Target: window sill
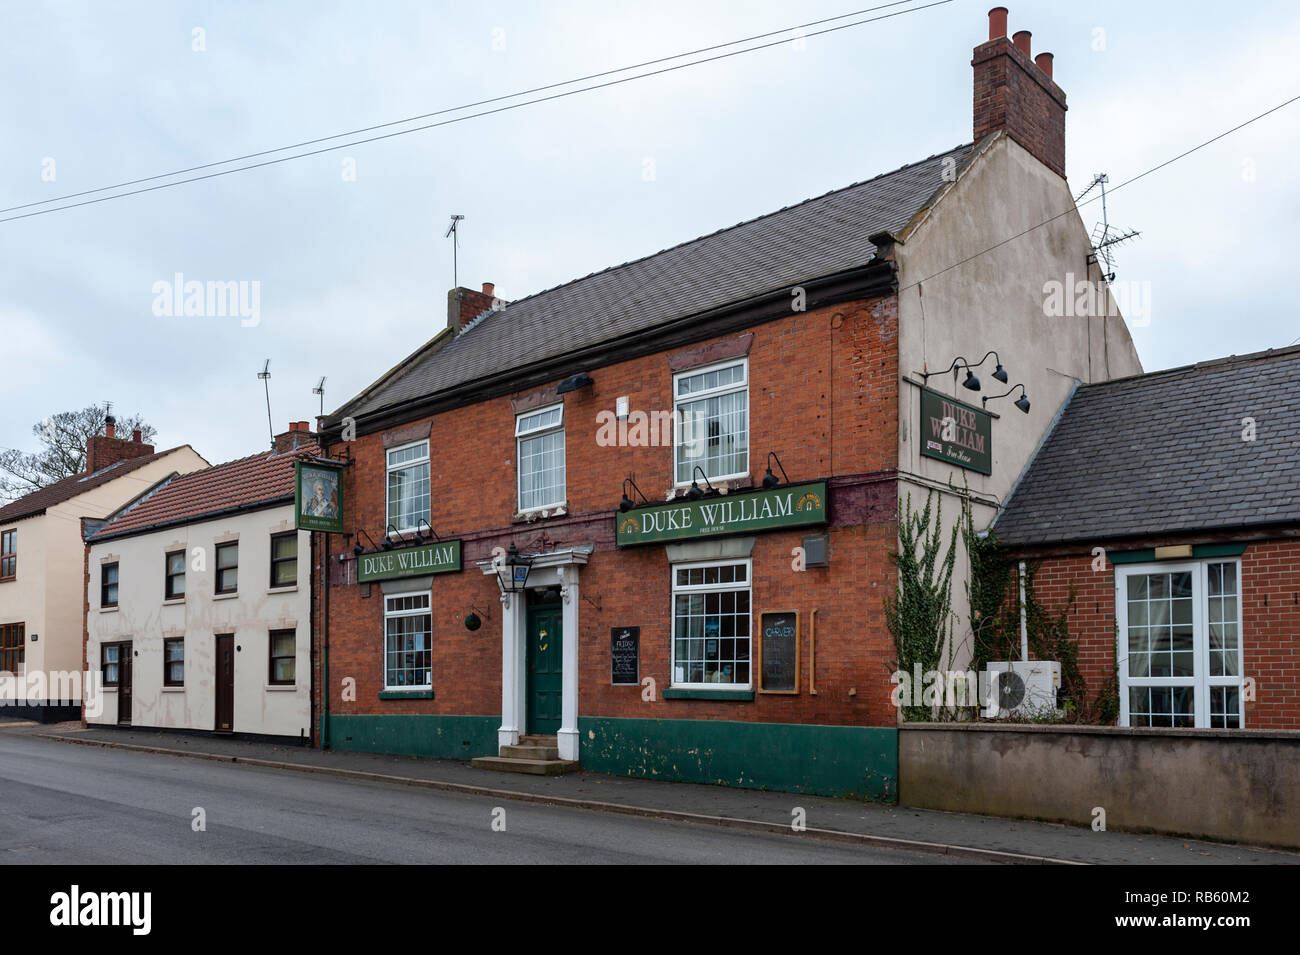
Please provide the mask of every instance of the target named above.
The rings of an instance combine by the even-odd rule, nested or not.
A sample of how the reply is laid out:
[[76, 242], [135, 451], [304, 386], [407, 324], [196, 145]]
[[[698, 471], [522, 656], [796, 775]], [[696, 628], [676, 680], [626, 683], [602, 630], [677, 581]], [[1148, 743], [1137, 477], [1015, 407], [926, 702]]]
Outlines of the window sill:
[[[753, 489], [757, 486], [751, 475], [747, 474], [729, 478], [709, 478], [709, 482], [717, 489], [723, 492], [718, 496], [725, 497], [731, 494]], [[687, 482], [683, 484], [676, 484], [670, 489], [674, 500], [683, 498], [691, 489], [693, 482]]]
[[289, 586], [267, 588], [266, 594], [270, 595], [294, 593], [298, 591], [298, 586], [296, 584]]
[[427, 688], [425, 689], [397, 690], [383, 690], [379, 692], [378, 697], [381, 700], [424, 699], [435, 699], [433, 688]]
[[110, 607], [100, 607], [98, 612], [102, 614], [107, 613], [116, 613], [120, 609], [116, 606], [112, 606]]
[[171, 686], [165, 685], [161, 688], [161, 692], [166, 693], [184, 693], [186, 689], [185, 685], [175, 686]]
[[751, 689], [681, 689], [669, 688], [662, 691], [662, 698], [668, 699], [709, 700], [743, 702], [752, 702], [755, 697], [755, 691]]
[[264, 692], [296, 692], [298, 688], [296, 684], [268, 684], [264, 686]]
[[237, 592], [215, 594], [212, 596], [211, 600], [219, 600], [234, 599], [239, 596], [238, 590]]
[[170, 598], [166, 598], [161, 602], [165, 606], [183, 605], [185, 603], [185, 599], [184, 595], [179, 597]]
[[512, 523], [533, 523], [539, 520], [546, 520], [566, 516], [568, 512], [568, 505], [567, 501], [558, 504], [516, 512], [512, 518]]

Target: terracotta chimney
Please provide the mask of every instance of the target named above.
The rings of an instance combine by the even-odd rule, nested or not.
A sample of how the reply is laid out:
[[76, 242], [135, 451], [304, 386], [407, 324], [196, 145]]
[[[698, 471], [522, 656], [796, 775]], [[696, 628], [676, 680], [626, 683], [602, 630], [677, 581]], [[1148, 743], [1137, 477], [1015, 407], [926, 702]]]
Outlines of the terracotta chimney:
[[108, 415], [105, 420], [105, 434], [91, 436], [87, 442], [86, 453], [86, 474], [92, 474], [120, 461], [145, 456], [154, 453], [153, 445], [143, 443], [140, 430], [135, 428], [131, 441], [120, 439], [115, 436], [115, 419]]
[[486, 312], [504, 307], [507, 303], [495, 297], [495, 283], [484, 282], [481, 292], [462, 287], [453, 289], [448, 292], [448, 315], [447, 326], [458, 333], [467, 325]]
[[276, 453], [283, 453], [295, 450], [300, 447], [310, 444], [314, 439], [308, 421], [295, 421], [289, 423], [288, 430], [275, 436], [275, 445]]
[[1004, 6], [989, 10], [989, 40], [975, 47], [972, 62], [974, 73], [974, 93], [973, 130], [976, 144], [998, 131], [1003, 131], [1050, 169], [1065, 177], [1065, 94], [1052, 78], [1052, 54], [1040, 53], [1036, 61], [1031, 58], [1031, 33], [1027, 30], [1016, 31], [1013, 42], [1006, 37], [1008, 11]]

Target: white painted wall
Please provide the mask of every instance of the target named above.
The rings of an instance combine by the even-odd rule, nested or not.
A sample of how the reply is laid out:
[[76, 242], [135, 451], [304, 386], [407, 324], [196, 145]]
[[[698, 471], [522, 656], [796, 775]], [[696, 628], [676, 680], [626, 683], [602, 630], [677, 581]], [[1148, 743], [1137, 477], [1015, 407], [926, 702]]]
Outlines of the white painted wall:
[[[187, 473], [206, 467], [208, 463], [186, 444], [118, 478], [104, 483], [48, 509], [47, 513], [0, 525], [0, 529], [17, 529], [17, 579], [0, 584], [0, 623], [21, 622], [26, 626], [25, 668], [27, 672], [82, 671], [84, 567], [85, 547], [81, 534], [81, 518], [103, 519], [172, 473]], [[11, 699], [22, 695], [17, 687], [0, 687], [0, 697]]]
[[[1099, 269], [1088, 266], [1089, 232], [1076, 210], [982, 255], [977, 254], [1069, 209], [1073, 203], [1069, 184], [1004, 134], [990, 141], [948, 189], [908, 225], [896, 250], [900, 279], [900, 374], [919, 380], [921, 370], [942, 371], [959, 355], [973, 363], [996, 349], [1010, 377], [1006, 386], [992, 377], [994, 359], [975, 370], [983, 385], [979, 393], [966, 390], [951, 375], [931, 377], [928, 387], [979, 408], [981, 395], [997, 395], [1022, 382], [1032, 405], [1028, 416], [1014, 406], [1015, 395], [988, 403], [987, 410], [1000, 416], [992, 422], [992, 474], [985, 476], [920, 455], [920, 390], [908, 383], [900, 384], [900, 502], [910, 491], [914, 506], [923, 506], [927, 487], [967, 482], [976, 504], [974, 514], [977, 529], [988, 527], [1075, 385], [1143, 373], [1123, 317], [1049, 317], [1044, 310], [1044, 284], [1050, 281], [1065, 282], [1069, 273], [1101, 283]], [[953, 587], [958, 662], [970, 658], [960, 645], [969, 635], [969, 607], [964, 588], [969, 572], [964, 550], [959, 549]], [[946, 490], [941, 493], [945, 527], [950, 527], [960, 514], [960, 499]]]
[[[298, 531], [298, 584], [293, 588], [270, 589], [270, 537], [293, 528], [293, 505], [285, 505], [91, 545], [87, 655], [92, 670], [101, 668], [103, 642], [133, 641], [133, 725], [212, 731], [215, 726], [216, 680], [215, 634], [233, 633], [235, 646], [234, 732], [296, 737], [310, 733], [310, 533]], [[269, 685], [269, 631], [282, 629], [296, 630], [296, 685], [284, 687]], [[238, 594], [215, 595], [215, 544], [233, 540], [239, 541]], [[172, 637], [185, 637], [184, 687], [163, 686], [163, 640]], [[187, 553], [186, 592], [183, 600], [165, 601], [165, 554], [182, 549]], [[119, 599], [117, 610], [100, 608], [99, 567], [114, 560], [119, 562]], [[117, 723], [117, 691], [105, 688], [103, 712], [89, 723]]]

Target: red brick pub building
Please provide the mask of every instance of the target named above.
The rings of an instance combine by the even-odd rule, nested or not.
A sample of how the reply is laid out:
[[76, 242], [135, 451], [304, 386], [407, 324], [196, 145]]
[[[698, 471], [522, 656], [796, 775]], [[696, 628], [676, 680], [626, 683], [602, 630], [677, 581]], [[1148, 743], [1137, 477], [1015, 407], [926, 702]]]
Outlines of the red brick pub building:
[[[890, 702], [894, 651], [882, 603], [895, 589], [898, 502], [965, 481], [984, 527], [1077, 379], [1091, 382], [1141, 370], [1120, 317], [1043, 319], [1042, 283], [1087, 270], [1088, 232], [1078, 217], [1058, 217], [1073, 204], [1064, 172], [1065, 95], [1051, 78], [1051, 54], [1030, 58], [1028, 31], [1006, 38], [1006, 10], [997, 9], [973, 60], [975, 143], [512, 303], [461, 287], [448, 295], [448, 327], [320, 424], [324, 457], [343, 463], [343, 532], [315, 535], [318, 590], [314, 646], [319, 741], [330, 747], [439, 756], [577, 761], [588, 770], [891, 799], [897, 792], [897, 715]], [[921, 394], [956, 399], [957, 375], [920, 376], [965, 356], [972, 365], [990, 348], [1034, 398], [1032, 410], [989, 405], [979, 466], [937, 438], [921, 442]], [[521, 592], [510, 593], [497, 576], [512, 550], [531, 563]], [[1050, 219], [1026, 244], [997, 243]]]

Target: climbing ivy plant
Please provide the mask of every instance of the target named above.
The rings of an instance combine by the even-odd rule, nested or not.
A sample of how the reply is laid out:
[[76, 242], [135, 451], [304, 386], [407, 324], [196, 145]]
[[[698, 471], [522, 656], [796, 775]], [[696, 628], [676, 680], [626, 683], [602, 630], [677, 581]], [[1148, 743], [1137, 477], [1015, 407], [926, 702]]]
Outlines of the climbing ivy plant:
[[[935, 493], [930, 491], [923, 510], [913, 511], [910, 492], [899, 508], [899, 551], [890, 556], [898, 571], [898, 590], [885, 596], [884, 609], [886, 623], [894, 641], [896, 670], [912, 673], [918, 666], [922, 673], [938, 669], [945, 649], [949, 645], [952, 625], [951, 588], [960, 524], [954, 523], [950, 536], [942, 531], [942, 504], [934, 505]], [[920, 703], [920, 687], [913, 687], [912, 705], [903, 707], [903, 718], [910, 721], [930, 719], [931, 708]]]

